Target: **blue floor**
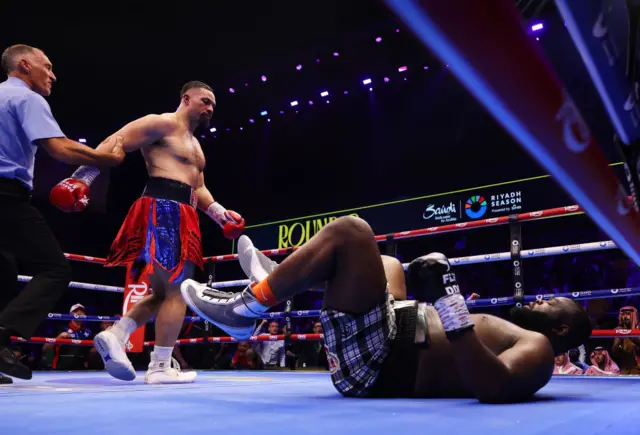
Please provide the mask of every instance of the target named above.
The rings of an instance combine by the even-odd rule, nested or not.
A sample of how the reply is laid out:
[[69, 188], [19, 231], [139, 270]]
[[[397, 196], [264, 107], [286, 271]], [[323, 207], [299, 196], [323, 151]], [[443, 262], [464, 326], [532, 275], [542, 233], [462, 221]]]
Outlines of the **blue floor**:
[[56, 434], [208, 434], [250, 435], [313, 434], [374, 434], [397, 435], [418, 430], [417, 434], [460, 433], [479, 434], [483, 433], [517, 435], [542, 434], [589, 434], [634, 433], [640, 422], [640, 377], [619, 378], [571, 377], [554, 378], [531, 402], [517, 405], [482, 405], [473, 400], [448, 399], [390, 400], [344, 399], [335, 392], [326, 373], [274, 372], [242, 372], [202, 371], [195, 384], [183, 385], [145, 386], [142, 371], [132, 383], [116, 381], [103, 372], [54, 372], [36, 373], [31, 381], [16, 381], [14, 385], [0, 386], [0, 433], [4, 435], [37, 433]]

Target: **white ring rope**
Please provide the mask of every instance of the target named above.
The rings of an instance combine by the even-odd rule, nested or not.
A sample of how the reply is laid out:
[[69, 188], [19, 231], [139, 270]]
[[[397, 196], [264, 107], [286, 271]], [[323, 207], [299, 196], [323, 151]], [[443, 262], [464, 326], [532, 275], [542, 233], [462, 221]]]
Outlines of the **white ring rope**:
[[[591, 242], [589, 243], [540, 248], [531, 250], [522, 249], [522, 259], [557, 255], [614, 249], [618, 248], [614, 242], [610, 241]], [[450, 262], [452, 266], [457, 266], [481, 263], [486, 263], [510, 260], [510, 252], [501, 252], [499, 253], [483, 254], [464, 257], [450, 258]], [[125, 288], [121, 287], [79, 282], [70, 282], [69, 287], [89, 290], [122, 293], [123, 293]], [[243, 287], [249, 285], [250, 281], [247, 278], [242, 280], [223, 281], [212, 283], [212, 287], [217, 288]], [[18, 275], [18, 282], [28, 282], [33, 278], [30, 276], [22, 275]], [[402, 267], [406, 270], [408, 263], [404, 263]]]

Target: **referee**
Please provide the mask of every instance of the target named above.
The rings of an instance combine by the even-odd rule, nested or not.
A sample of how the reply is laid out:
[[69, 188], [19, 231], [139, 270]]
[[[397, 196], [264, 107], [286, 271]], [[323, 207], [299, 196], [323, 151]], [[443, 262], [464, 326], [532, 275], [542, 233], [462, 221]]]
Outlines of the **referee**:
[[[116, 166], [124, 160], [124, 154], [120, 143], [117, 147], [114, 140], [108, 140], [95, 149], [80, 144], [65, 137], [52, 114], [50, 107], [44, 98], [50, 94], [52, 85], [56, 80], [51, 63], [42, 50], [25, 45], [13, 45], [4, 51], [1, 58], [1, 66], [8, 79], [0, 84], [0, 250], [20, 261], [34, 277], [0, 314], [0, 373], [23, 379], [32, 379], [31, 369], [19, 362], [9, 348], [12, 334], [29, 339], [37, 327], [67, 289], [71, 276], [71, 270], [58, 242], [39, 211], [31, 205], [35, 156], [38, 148], [42, 148], [55, 159], [70, 164], [98, 166]], [[0, 292], [12, 286], [0, 284]]]

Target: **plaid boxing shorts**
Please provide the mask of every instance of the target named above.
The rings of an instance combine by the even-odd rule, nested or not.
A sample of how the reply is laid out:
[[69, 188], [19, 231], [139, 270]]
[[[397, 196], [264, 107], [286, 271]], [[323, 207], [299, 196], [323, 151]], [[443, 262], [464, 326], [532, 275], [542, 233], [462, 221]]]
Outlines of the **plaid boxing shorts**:
[[321, 321], [324, 329], [325, 347], [332, 380], [336, 389], [346, 397], [371, 397], [404, 398], [415, 397], [415, 387], [421, 351], [429, 348], [430, 341], [426, 318], [426, 304], [415, 301], [395, 301], [387, 289], [384, 296], [378, 304], [367, 313], [354, 315], [332, 310], [322, 310]]
[[367, 313], [353, 315], [330, 309], [322, 310], [320, 318], [324, 330], [325, 348], [332, 380], [335, 387], [342, 395], [349, 397], [365, 397], [370, 396], [375, 386], [375, 382], [383, 368], [386, 359], [391, 349], [391, 345], [396, 336], [397, 331], [395, 313], [393, 307], [393, 298], [387, 289], [384, 298], [372, 309]]

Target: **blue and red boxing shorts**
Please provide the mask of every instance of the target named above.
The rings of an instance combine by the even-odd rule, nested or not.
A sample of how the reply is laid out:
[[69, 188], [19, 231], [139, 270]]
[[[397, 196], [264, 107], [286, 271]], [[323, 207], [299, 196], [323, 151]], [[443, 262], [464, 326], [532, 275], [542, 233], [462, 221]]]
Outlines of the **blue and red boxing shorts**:
[[152, 263], [170, 272], [170, 282], [179, 282], [189, 277], [184, 276], [184, 267], [187, 260], [203, 269], [201, 236], [197, 211], [197, 200], [194, 190], [186, 184], [173, 180], [156, 177], [150, 177], [141, 198], [137, 199], [131, 207], [111, 247], [105, 266], [110, 267], [122, 265], [126, 266], [133, 263], [146, 264]]

